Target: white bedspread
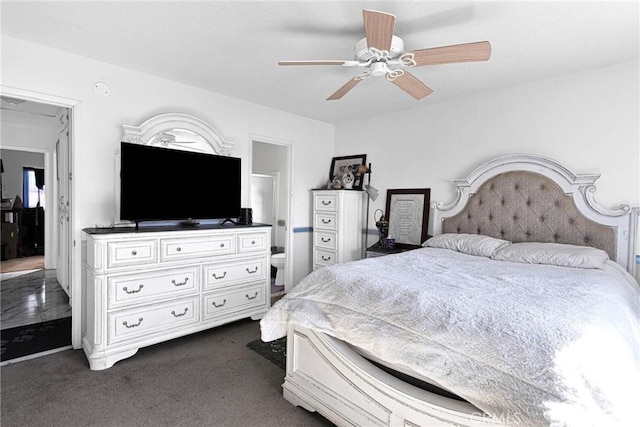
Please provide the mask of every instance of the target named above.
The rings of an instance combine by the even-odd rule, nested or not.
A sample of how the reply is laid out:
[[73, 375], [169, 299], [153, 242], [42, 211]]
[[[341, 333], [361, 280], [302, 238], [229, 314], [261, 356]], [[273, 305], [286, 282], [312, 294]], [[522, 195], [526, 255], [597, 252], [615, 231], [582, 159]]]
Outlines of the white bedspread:
[[529, 425], [596, 426], [637, 425], [640, 391], [640, 292], [634, 280], [614, 263], [601, 270], [512, 263], [467, 255], [443, 249], [424, 248], [400, 254], [362, 260], [319, 269], [308, 276], [273, 307], [261, 321], [262, 339], [268, 341], [285, 336], [289, 321], [341, 339], [391, 364], [417, 372], [459, 395], [487, 413], [508, 424]]

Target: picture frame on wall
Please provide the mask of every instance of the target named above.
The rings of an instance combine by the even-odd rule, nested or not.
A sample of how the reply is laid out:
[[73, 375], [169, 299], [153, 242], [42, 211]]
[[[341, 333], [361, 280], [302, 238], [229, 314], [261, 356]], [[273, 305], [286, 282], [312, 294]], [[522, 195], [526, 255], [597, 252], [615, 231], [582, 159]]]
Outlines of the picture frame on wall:
[[363, 175], [358, 173], [358, 167], [361, 165], [366, 165], [366, 154], [360, 154], [356, 155], [336, 157], [332, 159], [329, 176], [329, 182], [336, 182], [337, 177], [341, 183], [344, 175], [350, 172], [353, 176], [353, 181], [351, 187], [354, 190], [362, 190], [363, 184]]
[[417, 189], [387, 189], [386, 209], [389, 226], [386, 237], [395, 239], [395, 245], [400, 248], [405, 247], [413, 247], [421, 245], [427, 238], [430, 202], [430, 188], [421, 188]]

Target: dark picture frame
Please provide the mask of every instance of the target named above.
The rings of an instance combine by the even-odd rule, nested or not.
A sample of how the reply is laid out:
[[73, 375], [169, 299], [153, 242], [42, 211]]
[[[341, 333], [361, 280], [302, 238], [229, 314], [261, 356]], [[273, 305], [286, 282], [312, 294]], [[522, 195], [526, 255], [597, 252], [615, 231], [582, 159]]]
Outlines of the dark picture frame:
[[358, 166], [362, 165], [366, 165], [366, 154], [358, 154], [349, 156], [335, 157], [332, 159], [329, 177], [329, 181], [332, 181], [336, 175], [341, 176], [349, 170], [354, 174], [354, 180], [352, 188], [354, 190], [362, 190], [363, 184], [363, 175], [358, 173]]
[[387, 189], [386, 210], [387, 218], [389, 222], [389, 226], [386, 237], [394, 238], [396, 246], [402, 248], [415, 247], [420, 245], [427, 240], [428, 234], [428, 225], [430, 209], [430, 188], [421, 188], [417, 189]]

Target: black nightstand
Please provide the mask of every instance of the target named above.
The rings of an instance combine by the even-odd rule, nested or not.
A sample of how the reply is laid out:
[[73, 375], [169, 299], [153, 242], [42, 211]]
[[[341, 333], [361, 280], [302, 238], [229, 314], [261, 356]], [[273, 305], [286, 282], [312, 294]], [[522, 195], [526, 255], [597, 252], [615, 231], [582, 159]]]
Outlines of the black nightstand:
[[380, 242], [376, 242], [375, 244], [365, 250], [365, 258], [369, 258], [376, 257], [404, 252], [410, 250], [421, 248], [421, 245], [402, 245], [402, 247], [396, 247], [393, 249], [383, 249], [380, 244]]

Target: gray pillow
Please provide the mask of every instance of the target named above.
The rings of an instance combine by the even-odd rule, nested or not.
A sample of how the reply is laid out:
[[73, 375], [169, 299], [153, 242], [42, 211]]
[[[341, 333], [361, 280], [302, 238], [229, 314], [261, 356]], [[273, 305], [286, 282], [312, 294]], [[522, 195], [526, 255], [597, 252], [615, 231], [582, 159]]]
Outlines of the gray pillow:
[[588, 269], [603, 268], [604, 264], [609, 258], [606, 252], [597, 248], [555, 243], [524, 242], [522, 243], [515, 243], [501, 248], [493, 254], [492, 259], [496, 260], [535, 264], [542, 264], [571, 267]]
[[505, 246], [508, 246], [511, 242], [487, 236], [475, 234], [467, 234], [445, 233], [440, 235], [434, 236], [424, 242], [422, 246], [429, 247], [447, 249], [471, 255], [487, 257], [491, 257], [496, 250]]

